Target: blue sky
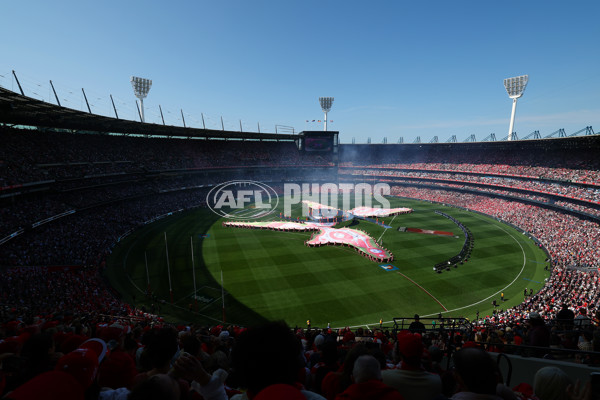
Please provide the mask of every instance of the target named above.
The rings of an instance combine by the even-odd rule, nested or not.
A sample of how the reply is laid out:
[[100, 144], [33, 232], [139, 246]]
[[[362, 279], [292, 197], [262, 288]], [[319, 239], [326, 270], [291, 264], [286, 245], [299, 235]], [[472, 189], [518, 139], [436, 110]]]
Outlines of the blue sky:
[[543, 137], [563, 127], [568, 135], [591, 124], [600, 133], [600, 3], [596, 0], [562, 1], [286, 1], [249, 0], [211, 1], [22, 1], [2, 3], [0, 85], [18, 91], [11, 70], [15, 71], [27, 95], [55, 103], [48, 80], [52, 80], [63, 105], [84, 110], [83, 87], [95, 113], [114, 116], [109, 95], [114, 97], [121, 118], [136, 119], [135, 98], [128, 78], [133, 75], [154, 80], [145, 104], [147, 122], [161, 123], [159, 109], [161, 105], [167, 124], [182, 125], [181, 108], [188, 126], [202, 127], [202, 114], [207, 128], [221, 129], [221, 116], [227, 129], [250, 131], [274, 132], [276, 124], [294, 127], [296, 131], [321, 130], [323, 125], [306, 121], [323, 119], [318, 96], [336, 97], [329, 115], [329, 130], [339, 130], [341, 143], [374, 141], [413, 142], [418, 135], [426, 143], [436, 135], [444, 142], [454, 134], [460, 142], [474, 133], [479, 141], [494, 132], [499, 140], [507, 135], [512, 103], [503, 86], [503, 78], [527, 74], [531, 77], [523, 97], [518, 101], [515, 128], [520, 138], [538, 129]]

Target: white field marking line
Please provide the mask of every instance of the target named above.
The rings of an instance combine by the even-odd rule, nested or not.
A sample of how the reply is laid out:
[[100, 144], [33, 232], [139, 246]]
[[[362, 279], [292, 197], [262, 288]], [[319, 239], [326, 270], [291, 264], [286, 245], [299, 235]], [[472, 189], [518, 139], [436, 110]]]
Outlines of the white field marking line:
[[[452, 310], [444, 311], [447, 312], [452, 312], [460, 310], [474, 306], [488, 300], [509, 288], [520, 277], [523, 272], [527, 261], [524, 249], [519, 240], [514, 237], [513, 234], [508, 231], [502, 227], [494, 224], [494, 226], [502, 230], [510, 236], [519, 246], [523, 254], [523, 264], [521, 269], [513, 281], [509, 283], [506, 287], [484, 299], [472, 304], [462, 307], [457, 308]], [[432, 314], [424, 315], [421, 317], [426, 317], [438, 315], [434, 313]], [[355, 326], [351, 326], [348, 328], [357, 328], [365, 326], [363, 325], [359, 325]], [[384, 321], [383, 324], [391, 323], [395, 322], [392, 320], [390, 321]], [[483, 219], [483, 218], [477, 215], [473, 215], [478, 218]], [[334, 329], [342, 329], [346, 327], [341, 327], [339, 328], [331, 328]]]
[[[380, 236], [377, 241], [378, 244], [379, 242], [380, 241], [382, 237], [388, 229], [391, 229], [389, 228], [384, 228], [384, 230]], [[392, 219], [389, 224], [389, 226], [391, 226], [394, 220], [398, 214], [396, 214]]]
[[[523, 261], [522, 268], [514, 279], [508, 285], [484, 299], [472, 304], [451, 310], [446, 311], [448, 312], [452, 312], [460, 310], [474, 306], [490, 299], [494, 297], [503, 292], [515, 283], [519, 278], [523, 272], [527, 261], [525, 252], [519, 240], [518, 240], [508, 231], [502, 227], [494, 224], [495, 227], [502, 230], [506, 233], [518, 244], [521, 249], [523, 256]], [[478, 218], [483, 219], [479, 215], [474, 215]], [[436, 315], [434, 314], [429, 314], [427, 316]]]
[[[188, 298], [190, 298], [194, 299], [194, 297], [197, 293], [199, 291], [203, 289], [203, 288], [207, 288], [217, 290], [221, 291], [219, 290], [221, 289], [217, 289], [207, 286], [203, 286], [196, 290], [196, 292], [192, 291], [191, 293], [184, 296], [179, 300], [174, 302], [174, 304], [177, 304], [184, 301]], [[220, 295], [219, 298], [220, 300]]]
[[132, 244], [128, 249], [125, 256], [123, 260], [123, 269], [127, 278], [132, 285], [141, 293], [145, 293], [144, 290], [143, 290], [136, 285], [127, 271], [126, 266], [127, 259], [132, 248], [133, 248], [134, 244]]
[[[127, 259], [131, 250], [134, 246], [134, 244], [133, 243], [129, 248], [123, 260], [123, 268], [128, 280], [129, 280], [132, 285], [141, 293], [145, 293], [145, 291], [138, 287], [133, 281], [126, 269], [126, 267]], [[203, 317], [214, 321], [221, 322], [221, 320], [202, 314], [198, 312], [194, 313]], [[183, 310], [184, 308], [175, 304], [171, 304], [172, 307], [176, 307]], [[133, 242], [137, 241], [137, 239]]]

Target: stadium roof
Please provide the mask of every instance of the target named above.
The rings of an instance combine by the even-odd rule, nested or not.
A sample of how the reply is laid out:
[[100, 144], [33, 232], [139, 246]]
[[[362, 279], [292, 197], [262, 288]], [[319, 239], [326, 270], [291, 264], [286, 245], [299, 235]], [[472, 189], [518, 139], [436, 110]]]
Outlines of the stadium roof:
[[56, 105], [21, 95], [7, 89], [0, 87], [0, 123], [71, 130], [140, 135], [176, 137], [185, 137], [219, 139], [285, 140], [298, 140], [298, 135], [292, 134], [270, 133], [255, 133], [191, 128], [154, 124], [114, 118], [84, 112]]

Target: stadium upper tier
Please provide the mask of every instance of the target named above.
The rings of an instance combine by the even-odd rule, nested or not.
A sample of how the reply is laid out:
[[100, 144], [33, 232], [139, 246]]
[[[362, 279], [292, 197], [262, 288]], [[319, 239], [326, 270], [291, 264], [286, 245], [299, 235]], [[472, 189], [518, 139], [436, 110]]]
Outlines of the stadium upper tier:
[[0, 156], [2, 172], [0, 176], [0, 187], [40, 181], [80, 178], [108, 174], [139, 173], [153, 171], [176, 170], [190, 170], [258, 166], [332, 166], [331, 157], [320, 154], [299, 152], [294, 142], [199, 140], [187, 140], [160, 138], [149, 138], [118, 136], [101, 134], [82, 134], [20, 130], [0, 127], [0, 134], [5, 145], [0, 150]]
[[403, 169], [413, 169], [448, 171], [544, 178], [582, 182], [598, 181], [600, 161], [596, 156], [600, 150], [600, 134], [582, 137], [502, 142], [424, 144], [420, 145], [413, 144], [363, 145], [343, 145], [340, 150], [340, 166], [374, 166]]

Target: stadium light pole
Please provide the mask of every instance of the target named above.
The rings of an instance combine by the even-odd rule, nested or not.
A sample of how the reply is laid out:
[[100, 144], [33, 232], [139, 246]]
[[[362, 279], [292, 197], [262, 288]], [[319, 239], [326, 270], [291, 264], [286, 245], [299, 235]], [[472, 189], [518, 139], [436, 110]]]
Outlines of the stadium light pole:
[[327, 131], [327, 115], [328, 113], [331, 109], [334, 98], [332, 97], [319, 97], [319, 100], [322, 110], [325, 114], [324, 127], [324, 131]]
[[508, 140], [511, 141], [513, 134], [514, 122], [516, 110], [517, 99], [522, 96], [528, 82], [528, 75], [523, 75], [521, 76], [504, 79], [504, 85], [510, 98], [513, 99], [512, 110], [509, 129], [508, 136]]
[[130, 81], [132, 85], [134, 92], [135, 96], [140, 100], [141, 106], [141, 118], [142, 122], [145, 122], [144, 113], [143, 100], [147, 95], [152, 85], [152, 80], [131, 76]]

